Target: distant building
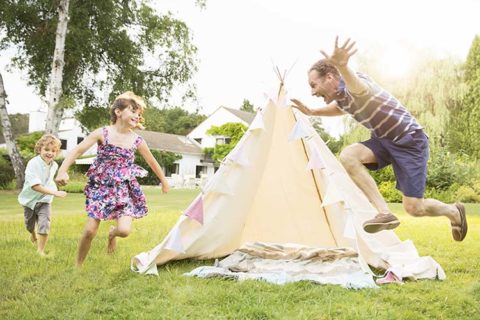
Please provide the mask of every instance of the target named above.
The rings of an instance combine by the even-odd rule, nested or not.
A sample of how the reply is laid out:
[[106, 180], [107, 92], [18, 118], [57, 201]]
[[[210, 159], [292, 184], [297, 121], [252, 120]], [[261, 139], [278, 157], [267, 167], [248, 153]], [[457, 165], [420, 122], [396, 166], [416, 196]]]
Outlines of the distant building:
[[[181, 159], [176, 161], [174, 166], [170, 168], [162, 168], [172, 185], [178, 187], [192, 187], [201, 184], [215, 173], [213, 161], [204, 155], [203, 148], [213, 147], [217, 144], [225, 144], [229, 137], [219, 136], [212, 136], [205, 132], [213, 126], [220, 126], [226, 123], [242, 123], [247, 126], [253, 121], [255, 114], [221, 106], [217, 109], [206, 119], [186, 136], [141, 130], [135, 131], [143, 137], [150, 149], [171, 152], [180, 155]], [[81, 124], [71, 114], [67, 114], [61, 122], [58, 135], [62, 143], [61, 155], [64, 156], [83, 140], [88, 133], [83, 130]], [[40, 111], [35, 111], [30, 113], [28, 133], [45, 130], [46, 112]], [[96, 144], [86, 152], [82, 158], [76, 160], [76, 164], [83, 164], [88, 165], [94, 162], [96, 151]]]
[[221, 106], [215, 110], [212, 114], [194, 129], [186, 136], [198, 142], [202, 148], [210, 148], [215, 147], [216, 144], [221, 144], [226, 143], [227, 137], [217, 135], [213, 136], [206, 133], [212, 126], [220, 126], [226, 123], [242, 123], [248, 127], [256, 115], [253, 113], [242, 111]]

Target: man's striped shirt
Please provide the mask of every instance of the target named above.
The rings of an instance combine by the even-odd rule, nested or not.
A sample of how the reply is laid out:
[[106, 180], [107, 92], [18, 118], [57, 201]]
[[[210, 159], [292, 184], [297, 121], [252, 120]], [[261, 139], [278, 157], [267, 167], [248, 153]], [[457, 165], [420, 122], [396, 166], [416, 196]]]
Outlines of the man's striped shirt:
[[367, 93], [360, 95], [354, 95], [348, 91], [343, 80], [340, 80], [339, 91], [343, 98], [336, 101], [340, 109], [350, 114], [357, 121], [371, 131], [372, 135], [379, 138], [386, 138], [395, 141], [405, 133], [414, 131], [422, 128], [408, 111], [395, 97], [372, 81], [369, 77], [360, 73], [357, 73], [360, 79], [366, 83], [368, 87]]

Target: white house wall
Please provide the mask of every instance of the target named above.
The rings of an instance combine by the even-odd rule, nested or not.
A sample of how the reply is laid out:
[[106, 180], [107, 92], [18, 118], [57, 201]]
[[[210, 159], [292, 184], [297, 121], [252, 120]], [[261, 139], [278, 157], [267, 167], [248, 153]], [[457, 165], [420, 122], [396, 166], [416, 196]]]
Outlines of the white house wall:
[[190, 139], [202, 139], [200, 144], [202, 148], [215, 147], [216, 139], [214, 136], [208, 135], [205, 132], [213, 126], [220, 126], [226, 123], [232, 122], [237, 123], [242, 123], [248, 126], [248, 123], [247, 123], [229, 111], [220, 106], [214, 113], [198, 126], [187, 135]]

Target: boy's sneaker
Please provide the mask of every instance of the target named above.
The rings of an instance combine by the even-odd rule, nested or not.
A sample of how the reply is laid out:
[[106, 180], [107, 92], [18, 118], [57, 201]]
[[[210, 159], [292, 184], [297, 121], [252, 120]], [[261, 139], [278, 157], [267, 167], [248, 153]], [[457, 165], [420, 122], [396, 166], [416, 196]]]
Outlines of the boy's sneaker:
[[365, 222], [364, 221], [363, 227], [366, 232], [371, 233], [375, 233], [384, 230], [390, 230], [395, 228], [399, 226], [400, 222], [397, 217], [390, 213], [385, 214], [383, 213], [379, 213], [372, 219]]

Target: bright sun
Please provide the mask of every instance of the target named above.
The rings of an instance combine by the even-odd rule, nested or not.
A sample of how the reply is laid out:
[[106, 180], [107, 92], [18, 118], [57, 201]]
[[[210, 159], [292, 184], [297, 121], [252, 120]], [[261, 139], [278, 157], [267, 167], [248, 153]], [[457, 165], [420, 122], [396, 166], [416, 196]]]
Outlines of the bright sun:
[[382, 68], [381, 70], [384, 75], [391, 78], [401, 78], [407, 74], [410, 70], [411, 66], [411, 58], [409, 53], [407, 49], [399, 46], [391, 47], [384, 51], [381, 59], [380, 64]]

